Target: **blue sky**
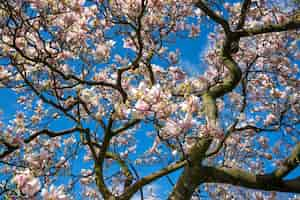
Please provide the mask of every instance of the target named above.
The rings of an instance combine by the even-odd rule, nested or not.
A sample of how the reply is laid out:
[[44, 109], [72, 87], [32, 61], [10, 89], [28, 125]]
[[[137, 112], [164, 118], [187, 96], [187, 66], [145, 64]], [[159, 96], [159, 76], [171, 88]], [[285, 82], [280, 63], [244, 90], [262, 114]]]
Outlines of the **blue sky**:
[[[208, 46], [207, 34], [212, 31], [212, 27], [203, 26], [201, 29], [201, 35], [196, 39], [178, 39], [175, 44], [169, 48], [179, 48], [181, 53], [181, 60], [180, 65], [189, 75], [194, 76], [203, 73], [205, 68], [205, 64], [201, 58]], [[1, 118], [4, 122], [8, 123], [9, 120], [14, 118], [16, 112], [22, 109], [21, 105], [17, 104], [16, 99], [17, 97], [14, 92], [8, 89], [0, 88], [0, 108], [3, 112]], [[165, 198], [172, 187], [167, 178], [163, 177], [149, 186], [144, 187], [144, 192], [145, 196], [149, 196], [150, 193], [153, 193], [159, 199], [165, 199]], [[153, 142], [153, 138], [149, 138], [146, 133], [153, 130], [153, 126], [144, 124], [136, 133], [137, 139], [137, 143], [138, 147], [137, 154], [144, 152], [145, 149], [150, 148]], [[161, 163], [157, 165], [142, 167], [138, 167], [141, 176], [146, 175], [168, 164], [168, 160], [164, 163]], [[65, 120], [61, 120], [53, 126], [56, 129], [60, 129], [65, 128], [70, 125]], [[175, 184], [177, 178], [180, 173], [180, 169], [178, 172], [173, 173], [169, 176]], [[84, 166], [79, 159], [74, 168], [75, 171], [79, 171]], [[299, 169], [293, 171], [287, 178], [292, 178], [300, 175], [300, 169]], [[203, 199], [208, 199], [207, 194], [203, 192]], [[132, 199], [140, 199], [138, 192], [137, 195]], [[79, 196], [75, 199], [82, 199]], [[3, 64], [0, 59], [0, 65]], [[275, 141], [275, 136], [274, 138], [270, 138]], [[118, 52], [118, 49], [114, 50]], [[270, 171], [271, 169], [274, 167], [270, 167]]]

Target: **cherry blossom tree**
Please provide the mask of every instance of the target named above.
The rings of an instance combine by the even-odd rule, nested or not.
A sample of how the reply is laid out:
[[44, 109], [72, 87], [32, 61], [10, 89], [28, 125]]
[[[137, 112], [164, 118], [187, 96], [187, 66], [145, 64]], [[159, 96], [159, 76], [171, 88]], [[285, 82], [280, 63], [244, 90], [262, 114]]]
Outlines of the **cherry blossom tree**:
[[[130, 199], [137, 196], [143, 199], [168, 199], [172, 200], [197, 199], [204, 194], [213, 199], [276, 199], [278, 195], [299, 198], [300, 188], [300, 176], [291, 174], [299, 166], [300, 156], [300, 105], [299, 38], [300, 20], [299, 5], [297, 1], [257, 0], [229, 1], [211, 0], [5, 0], [0, 2], [0, 80], [1, 90], [14, 96], [6, 105], [14, 105], [14, 111], [1, 113], [0, 156], [0, 199], [44, 199], [48, 200], [85, 199]], [[177, 41], [198, 41], [202, 36], [208, 40], [197, 69], [202, 72], [196, 75], [187, 72], [182, 65], [182, 54], [183, 45]], [[145, 195], [142, 188], [165, 178], [173, 188], [162, 196], [155, 198], [155, 192]], [[142, 172], [147, 167], [151, 169], [151, 173]]]

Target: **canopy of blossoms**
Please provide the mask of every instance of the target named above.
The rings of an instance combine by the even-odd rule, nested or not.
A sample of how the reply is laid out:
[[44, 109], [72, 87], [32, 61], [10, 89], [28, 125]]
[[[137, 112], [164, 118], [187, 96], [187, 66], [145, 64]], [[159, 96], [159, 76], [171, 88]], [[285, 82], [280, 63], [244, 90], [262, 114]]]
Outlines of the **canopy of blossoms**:
[[[0, 118], [0, 199], [43, 199], [47, 200], [94, 199], [124, 200], [133, 198], [182, 200], [189, 199], [200, 199], [201, 194], [213, 199], [254, 199], [299, 198], [300, 188], [299, 164], [300, 158], [300, 70], [300, 21], [299, 2], [294, 0], [248, 0], [234, 1], [189, 0], [0, 0], [0, 92], [3, 97], [0, 101], [3, 106]], [[164, 193], [147, 192], [145, 188], [162, 180], [167, 182]], [[192, 59], [194, 55], [200, 55], [196, 66], [183, 60]], [[195, 54], [188, 45], [199, 50]], [[199, 41], [207, 41], [205, 45]]]

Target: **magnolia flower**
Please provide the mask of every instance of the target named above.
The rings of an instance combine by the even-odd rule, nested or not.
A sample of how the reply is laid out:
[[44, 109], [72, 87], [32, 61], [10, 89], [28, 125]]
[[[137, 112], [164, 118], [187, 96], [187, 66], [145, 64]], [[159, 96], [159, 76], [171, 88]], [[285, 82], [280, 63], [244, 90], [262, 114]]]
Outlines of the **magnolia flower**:
[[227, 1], [225, 4], [224, 2], [224, 8], [228, 10], [230, 9], [230, 5]]
[[157, 65], [153, 64], [151, 64], [153, 73], [156, 75], [158, 75], [162, 74], [166, 72], [163, 68]]
[[35, 153], [33, 153], [26, 157], [26, 160], [31, 166], [32, 167], [36, 168], [41, 167], [40, 163], [41, 165], [40, 161]]
[[264, 122], [264, 123], [266, 126], [272, 124], [274, 121], [275, 120], [278, 118], [273, 114], [271, 113], [269, 114], [268, 114]]
[[22, 137], [18, 134], [14, 137], [13, 137], [11, 142], [13, 143], [11, 144], [18, 145], [24, 145], [24, 141]]
[[167, 119], [167, 121], [164, 128], [163, 129], [166, 134], [167, 132], [167, 136], [173, 137], [173, 136], [175, 137], [179, 135], [182, 131], [182, 129], [178, 123], [174, 121], [169, 119], [168, 121]]
[[26, 171], [20, 172], [15, 176], [13, 180], [19, 187], [23, 187], [25, 185], [26, 181], [30, 179], [31, 178], [31, 174], [29, 169], [24, 170]]
[[71, 199], [65, 194], [64, 190], [64, 186], [62, 186], [62, 185], [56, 188], [55, 187], [54, 185], [51, 185], [49, 189], [50, 190], [42, 189], [42, 193], [41, 194], [44, 200], [66, 200]]
[[75, 143], [76, 142], [76, 138], [72, 135], [72, 136], [67, 138], [63, 140], [64, 145], [70, 145]]
[[277, 15], [278, 21], [280, 24], [285, 23], [288, 21], [288, 17], [285, 15], [282, 14], [278, 16]]
[[194, 14], [197, 16], [201, 16], [202, 14], [202, 10], [200, 8], [196, 8], [194, 11]]
[[69, 97], [64, 103], [66, 107], [68, 107], [74, 104], [75, 102], [76, 104], [76, 99], [73, 97]]
[[171, 112], [171, 108], [170, 105], [168, 105], [165, 101], [161, 101], [155, 104], [151, 107], [151, 110], [156, 113], [156, 115], [158, 118], [166, 116]]
[[271, 24], [272, 23], [272, 19], [273, 19], [271, 15], [267, 14], [269, 15], [267, 15], [263, 17], [262, 16], [262, 21], [266, 24]]
[[136, 102], [135, 107], [138, 111], [149, 111], [150, 110], [150, 106], [149, 103], [148, 103], [143, 100], [140, 99]]
[[179, 121], [179, 125], [181, 129], [185, 131], [191, 128], [192, 128], [195, 123], [195, 122], [196, 121], [192, 120], [192, 116], [191, 114], [187, 114], [184, 119]]
[[147, 94], [147, 99], [152, 102], [155, 103], [159, 101], [161, 96], [161, 92], [160, 87], [159, 85], [156, 85], [152, 87]]
[[195, 26], [197, 25], [192, 24], [189, 35], [189, 37], [195, 37], [199, 35], [200, 31], [200, 27], [199, 26], [201, 25]]
[[65, 64], [64, 63], [61, 67], [62, 72], [66, 74], [68, 74], [72, 73], [72, 70], [69, 65]]
[[26, 194], [31, 197], [31, 196], [35, 196], [33, 195], [35, 194], [40, 190], [41, 186], [40, 182], [38, 178], [33, 178], [27, 182], [22, 189], [22, 192]]
[[260, 136], [258, 139], [259, 144], [263, 147], [266, 148], [268, 147], [268, 139], [266, 137]]
[[87, 162], [88, 161], [94, 160], [93, 159], [93, 158], [91, 154], [92, 153], [87, 153], [89, 154], [85, 154], [83, 160]]
[[68, 168], [69, 167], [69, 163], [64, 156], [61, 156], [59, 160], [56, 165], [56, 168]]
[[184, 151], [186, 152], [190, 152], [188, 151], [192, 148], [196, 141], [195, 138], [191, 137], [187, 137], [185, 138], [184, 147]]
[[170, 62], [173, 64], [177, 63], [178, 61], [178, 56], [176, 52], [170, 52], [168, 57]]
[[152, 146], [149, 150], [149, 153], [157, 153], [158, 151], [158, 149], [157, 148], [160, 142], [160, 138], [157, 136], [154, 141]]
[[26, 169], [26, 170], [19, 172], [16, 175], [13, 179], [13, 182], [15, 182], [22, 193], [23, 193], [31, 197], [35, 194], [40, 190], [41, 186], [39, 179], [34, 177], [29, 169]]
[[99, 199], [97, 192], [94, 188], [86, 187], [84, 189], [84, 193], [83, 194], [88, 197], [92, 199]]
[[194, 90], [199, 91], [203, 91], [207, 89], [208, 87], [208, 82], [206, 78], [202, 76], [200, 76], [200, 77], [196, 79], [192, 79], [190, 84]]
[[0, 79], [4, 79], [3, 80], [7, 78], [11, 75], [11, 72], [10, 72], [6, 69], [4, 67], [0, 66]]
[[170, 71], [172, 75], [175, 80], [181, 80], [185, 79], [186, 75], [179, 67], [175, 67], [173, 66], [169, 68]]
[[120, 118], [121, 119], [125, 119], [130, 113], [130, 111], [125, 104], [121, 103], [116, 103], [118, 104], [115, 104], [116, 117]]
[[24, 118], [24, 113], [20, 112], [18, 113], [17, 114], [15, 120], [16, 125], [19, 127], [23, 127], [24, 125], [24, 120], [25, 116]]
[[133, 49], [131, 50], [136, 51], [136, 48], [134, 42], [129, 38], [125, 38], [127, 39], [123, 39], [123, 48]]
[[197, 111], [199, 107], [199, 98], [193, 95], [192, 94], [189, 98], [182, 103], [181, 104], [181, 109], [184, 111], [189, 112], [187, 113], [192, 113]]
[[106, 43], [102, 43], [98, 44], [95, 51], [95, 55], [97, 60], [107, 60], [109, 58], [111, 49], [114, 45], [116, 43], [112, 40], [107, 41]]
[[108, 58], [110, 54], [110, 48], [105, 44], [98, 44], [96, 48], [95, 55], [97, 60], [104, 60], [108, 59]]

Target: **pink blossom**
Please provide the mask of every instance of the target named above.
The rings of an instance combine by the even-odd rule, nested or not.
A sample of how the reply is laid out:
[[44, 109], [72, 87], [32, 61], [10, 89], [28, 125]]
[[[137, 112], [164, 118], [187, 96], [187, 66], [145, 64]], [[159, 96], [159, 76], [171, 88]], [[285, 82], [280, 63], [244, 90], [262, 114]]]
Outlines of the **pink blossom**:
[[169, 69], [172, 75], [175, 80], [182, 80], [186, 78], [186, 74], [178, 67], [171, 66]]
[[197, 8], [194, 10], [195, 15], [197, 16], [201, 16], [203, 14], [201, 9]]
[[230, 9], [230, 4], [227, 2], [224, 3], [224, 8], [228, 10]]
[[163, 129], [166, 134], [167, 132], [167, 136], [174, 137], [179, 136], [179, 135], [182, 131], [182, 129], [178, 123], [174, 121], [169, 119], [170, 120], [167, 120], [164, 128]]
[[269, 125], [273, 123], [277, 118], [274, 114], [270, 113], [271, 114], [268, 114], [264, 122], [265, 125]]
[[143, 100], [140, 99], [136, 102], [135, 107], [136, 109], [140, 111], [149, 111], [150, 109], [150, 105], [146, 102]]
[[176, 52], [170, 52], [169, 54], [169, 58], [168, 56], [170, 62], [173, 64], [176, 64], [178, 61], [178, 56]]
[[133, 41], [129, 38], [125, 39], [123, 39], [123, 46], [124, 48], [133, 49], [131, 50], [136, 51], [136, 48]]
[[186, 114], [185, 118], [184, 119], [179, 121], [179, 125], [181, 128], [181, 129], [185, 131], [191, 128], [192, 128], [195, 123], [196, 122], [192, 119], [192, 115], [190, 114]]
[[167, 102], [161, 101], [157, 103], [153, 105], [152, 104], [151, 110], [155, 112], [156, 112], [157, 115], [161, 117], [165, 116], [168, 113], [169, 107], [166, 103]]
[[39, 158], [38, 160], [38, 156], [35, 154], [31, 154], [26, 157], [26, 161], [30, 164], [32, 168], [36, 168], [41, 167], [40, 163], [41, 165]]
[[199, 35], [200, 31], [200, 26], [199, 28], [200, 25], [197, 26], [193, 24], [192, 23], [189, 35], [189, 37], [195, 37]]
[[105, 44], [98, 44], [95, 52], [95, 55], [98, 60], [105, 60], [109, 57], [110, 53], [110, 48]]
[[159, 85], [155, 85], [155, 87], [154, 85], [146, 95], [148, 100], [154, 103], [158, 102], [159, 100], [160, 102], [161, 92], [160, 87]]
[[160, 142], [160, 141], [159, 137], [156, 137], [154, 141], [152, 146], [149, 151], [151, 153], [157, 153], [158, 151], [158, 149], [157, 148]]
[[182, 110], [188, 112], [188, 113], [192, 113], [197, 111], [199, 106], [199, 98], [193, 95], [191, 95], [188, 99], [184, 101], [181, 105]]
[[263, 147], [266, 148], [268, 147], [268, 139], [266, 137], [260, 136], [258, 139], [259, 144]]
[[20, 187], [23, 187], [27, 181], [31, 178], [30, 170], [28, 169], [24, 170], [26, 171], [20, 172], [14, 177], [13, 181], [17, 183], [16, 184]]
[[110, 52], [112, 47], [114, 46], [115, 42], [111, 40], [110, 40], [105, 43], [99, 43], [96, 48], [95, 53], [96, 59], [99, 60], [107, 60], [110, 56]]
[[41, 187], [40, 182], [38, 178], [33, 178], [31, 179], [25, 184], [21, 190], [23, 190], [21, 191], [31, 197], [32, 196], [33, 196], [39, 191]]
[[271, 24], [272, 22], [272, 16], [268, 14], [269, 15], [264, 16], [262, 19], [265, 24]]
[[8, 70], [1, 66], [0, 67], [0, 79], [4, 80], [10, 76], [11, 74]]
[[16, 125], [22, 127], [24, 124], [24, 120], [25, 116], [24, 118], [24, 113], [20, 112], [18, 113], [17, 113], [15, 121]]
[[152, 71], [153, 69], [154, 74], [159, 75], [165, 73], [165, 70], [161, 67], [157, 65], [153, 64], [151, 65], [152, 67]]
[[288, 17], [285, 15], [282, 14], [277, 17], [278, 18], [278, 22], [281, 23], [286, 23], [288, 21]]
[[62, 186], [62, 185], [56, 188], [55, 187], [54, 185], [51, 185], [49, 189], [50, 190], [42, 189], [42, 193], [41, 194], [44, 200], [66, 200], [71, 199], [65, 194], [64, 190], [64, 186]]
[[17, 185], [21, 192], [31, 197], [40, 190], [41, 186], [39, 179], [34, 177], [29, 169], [27, 169], [24, 171], [18, 172], [16, 175], [13, 179], [13, 180]]
[[125, 104], [121, 103], [120, 104], [116, 104], [115, 106], [116, 114], [120, 119], [124, 119], [129, 115], [130, 111]]
[[30, 0], [30, 2], [33, 8], [40, 9], [42, 9], [46, 7], [47, 5], [47, 1], [43, 0]]

